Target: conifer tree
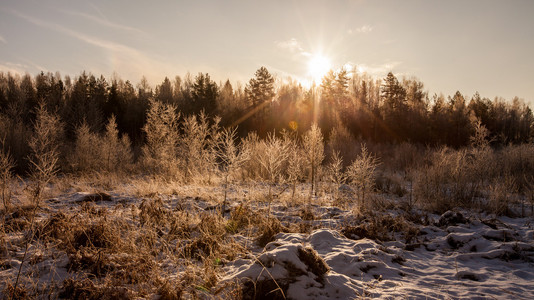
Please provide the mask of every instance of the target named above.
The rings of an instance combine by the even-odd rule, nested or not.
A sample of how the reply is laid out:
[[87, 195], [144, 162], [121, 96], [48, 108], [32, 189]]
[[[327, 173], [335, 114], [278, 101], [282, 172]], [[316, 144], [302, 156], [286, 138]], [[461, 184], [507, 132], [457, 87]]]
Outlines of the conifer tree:
[[203, 110], [208, 116], [214, 113], [216, 106], [216, 102], [218, 95], [218, 88], [216, 83], [212, 80], [208, 74], [199, 73], [199, 74], [195, 79], [192, 90], [192, 96], [194, 103], [194, 108], [192, 112], [195, 114]]
[[265, 103], [272, 100], [275, 94], [274, 89], [274, 77], [270, 74], [266, 68], [262, 66], [261, 68], [257, 70], [255, 74], [255, 78], [251, 79], [245, 88], [245, 93], [250, 105], [255, 106]]

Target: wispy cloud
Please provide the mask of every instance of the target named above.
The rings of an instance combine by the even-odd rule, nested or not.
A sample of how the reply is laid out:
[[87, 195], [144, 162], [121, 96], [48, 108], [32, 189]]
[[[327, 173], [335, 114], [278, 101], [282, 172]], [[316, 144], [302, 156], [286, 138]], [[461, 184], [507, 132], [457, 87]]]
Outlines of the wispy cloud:
[[141, 34], [146, 34], [142, 30], [129, 26], [109, 21], [103, 17], [101, 17], [81, 12], [74, 11], [68, 10], [61, 10], [61, 12], [74, 16], [81, 17], [85, 19], [104, 26], [108, 27], [112, 29], [116, 29]]
[[276, 44], [278, 48], [288, 50], [293, 53], [298, 52], [303, 52], [303, 49], [300, 43], [297, 39], [293, 38], [289, 39], [290, 40], [276, 42]]
[[25, 20], [38, 26], [56, 31], [86, 43], [100, 48], [107, 51], [107, 59], [114, 71], [127, 74], [139, 76], [143, 74], [148, 77], [153, 78], [160, 74], [152, 74], [150, 70], [156, 70], [160, 73], [172, 70], [172, 66], [162, 63], [151, 58], [144, 53], [132, 47], [112, 41], [103, 39], [76, 31], [58, 24], [45, 21], [10, 9], [11, 13]]
[[134, 49], [124, 45], [117, 43], [109, 41], [104, 40], [81, 33], [60, 25], [29, 16], [16, 11], [10, 11], [15, 15], [25, 20], [38, 26], [54, 30], [75, 38], [84, 42], [103, 48], [110, 50], [122, 52], [126, 52], [131, 54], [138, 53], [138, 51]]
[[351, 64], [353, 69], [359, 73], [366, 73], [372, 76], [379, 77], [383, 77], [386, 73], [391, 71], [398, 66], [402, 64], [402, 62], [398, 61], [391, 61], [393, 62], [382, 63], [384, 64], [373, 65], [369, 65], [362, 63], [357, 64], [353, 63], [349, 63]]
[[373, 31], [374, 28], [372, 26], [368, 25], [364, 25], [360, 27], [355, 29], [348, 29], [347, 32], [349, 34], [357, 33], [362, 34], [367, 34]]
[[369, 32], [373, 31], [373, 27], [369, 25], [365, 25], [361, 27], [356, 29], [357, 32], [362, 33], [371, 33]]
[[0, 70], [3, 72], [9, 72], [9, 73], [22, 75], [25, 74], [28, 69], [28, 66], [24, 64], [19, 63], [5, 62], [0, 62]]
[[0, 36], [0, 42], [6, 44], [7, 44], [7, 42], [4, 37]]
[[89, 6], [90, 6], [103, 18], [105, 18], [105, 16], [102, 12], [94, 3], [90, 2], [88, 2]]
[[306, 51], [302, 45], [297, 39], [293, 38], [290, 39], [285, 41], [279, 41], [275, 42], [277, 47], [280, 49], [291, 52], [293, 54], [293, 58], [296, 59], [303, 56], [306, 57], [311, 57], [312, 55], [310, 52]]

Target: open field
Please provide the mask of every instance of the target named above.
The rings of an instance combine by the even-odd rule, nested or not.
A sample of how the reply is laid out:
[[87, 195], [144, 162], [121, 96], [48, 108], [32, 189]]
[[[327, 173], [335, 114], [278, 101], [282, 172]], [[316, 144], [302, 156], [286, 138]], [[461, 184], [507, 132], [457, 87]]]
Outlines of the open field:
[[[401, 197], [387, 193], [373, 193], [369, 198], [370, 206], [362, 210], [350, 200], [350, 187], [342, 186], [336, 190], [345, 196], [336, 199], [326, 186], [321, 187], [310, 205], [308, 201], [309, 185], [299, 184], [294, 197], [286, 185], [277, 185], [272, 189], [274, 201], [268, 201], [269, 185], [253, 182], [230, 186], [227, 190], [228, 203], [221, 217], [224, 189], [214, 185], [180, 185], [139, 179], [117, 185], [103, 184], [95, 185], [64, 178], [45, 189], [46, 199], [37, 207], [17, 205], [2, 213], [0, 289], [4, 298], [58, 298], [81, 299], [145, 298], [158, 299], [199, 298], [288, 299], [414, 298], [505, 298], [526, 299], [534, 297], [534, 224], [532, 215], [509, 217], [486, 213], [476, 209], [448, 211], [440, 216], [408, 205], [408, 194]], [[27, 190], [17, 190], [12, 197], [22, 200]], [[510, 210], [518, 212], [519, 206], [512, 206]]]

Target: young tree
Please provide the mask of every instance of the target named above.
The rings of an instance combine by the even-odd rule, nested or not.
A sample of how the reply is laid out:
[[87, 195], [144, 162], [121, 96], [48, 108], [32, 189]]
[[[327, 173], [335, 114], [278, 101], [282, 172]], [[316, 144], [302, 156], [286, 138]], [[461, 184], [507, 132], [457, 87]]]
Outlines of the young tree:
[[334, 199], [338, 199], [338, 193], [339, 187], [346, 181], [346, 176], [343, 171], [343, 159], [339, 152], [340, 151], [335, 151], [331, 158], [331, 162], [327, 165], [326, 170], [328, 181], [334, 185], [333, 193]]
[[97, 134], [93, 133], [85, 120], [76, 129], [75, 133], [76, 135], [76, 140], [73, 153], [70, 157], [70, 167], [74, 170], [80, 172], [91, 172], [99, 169], [100, 158], [99, 139]]
[[268, 198], [269, 204], [269, 216], [270, 214], [270, 209], [273, 198], [272, 193], [272, 189], [279, 181], [282, 175], [285, 164], [288, 156], [286, 143], [281, 139], [276, 137], [275, 133], [269, 133], [265, 140], [261, 141], [261, 145], [264, 150], [259, 152], [257, 159], [261, 166], [263, 172], [269, 184]]
[[102, 152], [102, 158], [104, 158], [104, 169], [109, 172], [115, 172], [119, 170], [119, 168], [125, 169], [133, 161], [133, 155], [131, 151], [131, 142], [127, 135], [119, 136], [115, 117], [113, 114], [108, 122], [104, 135], [102, 139], [102, 144], [100, 148]]
[[312, 127], [304, 134], [303, 141], [303, 148], [305, 152], [305, 156], [309, 171], [310, 181], [310, 202], [313, 194], [316, 183], [317, 172], [320, 165], [321, 165], [324, 158], [324, 151], [323, 136], [320, 129], [316, 124], [312, 124]]
[[365, 207], [365, 200], [366, 192], [372, 190], [374, 182], [375, 171], [379, 164], [379, 160], [370, 153], [365, 145], [362, 145], [361, 153], [350, 165], [347, 170], [347, 177], [350, 181], [350, 182], [356, 186], [358, 193], [359, 202], [361, 207]]
[[288, 180], [292, 185], [292, 192], [291, 199], [294, 199], [295, 194], [296, 190], [296, 186], [299, 181], [303, 179], [305, 172], [305, 165], [306, 163], [301, 145], [297, 139], [297, 135], [296, 128], [294, 128], [294, 131], [285, 135], [284, 138], [285, 143], [288, 149], [287, 168], [286, 173], [287, 171]]
[[181, 162], [185, 173], [185, 180], [188, 181], [207, 177], [209, 182], [216, 165], [216, 161], [215, 148], [218, 142], [219, 136], [219, 118], [215, 118], [212, 125], [209, 119], [202, 110], [198, 117], [194, 115], [185, 118], [181, 124], [181, 129], [183, 133], [180, 139], [179, 149]]
[[145, 165], [155, 173], [165, 173], [168, 175], [175, 176], [177, 171], [176, 160], [176, 150], [178, 138], [179, 113], [176, 112], [176, 108], [172, 105], [162, 103], [161, 102], [150, 99], [150, 107], [147, 113], [147, 121], [143, 129], [146, 134], [146, 143], [142, 149]]
[[58, 148], [63, 135], [63, 127], [57, 115], [49, 113], [46, 109], [45, 103], [41, 101], [36, 110], [36, 118], [34, 124], [34, 133], [29, 143], [32, 152], [29, 158], [32, 167], [30, 175], [31, 179], [31, 185], [30, 190], [32, 194], [32, 202], [33, 206], [30, 215], [29, 233], [25, 238], [25, 245], [23, 254], [13, 289], [16, 292], [22, 270], [28, 251], [30, 243], [33, 239], [35, 234], [35, 219], [37, 210], [41, 203], [42, 194], [45, 187], [56, 175], [58, 168], [59, 151]]
[[489, 146], [491, 141], [489, 139], [489, 132], [486, 127], [482, 124], [481, 120], [475, 117], [472, 123], [473, 123], [474, 133], [470, 138], [471, 146], [475, 148], [483, 149], [487, 149]]
[[226, 207], [227, 194], [229, 177], [245, 163], [250, 157], [249, 147], [237, 147], [235, 143], [236, 135], [236, 128], [227, 129], [229, 128], [223, 130], [218, 144], [216, 148], [216, 155], [220, 162], [219, 164], [223, 173], [224, 181], [224, 197], [222, 209], [222, 214], [224, 214]]
[[36, 112], [36, 119], [34, 125], [34, 133], [29, 142], [31, 150], [30, 162], [32, 166], [31, 171], [31, 177], [34, 183], [33, 194], [35, 205], [39, 204], [43, 189], [48, 182], [55, 176], [58, 170], [59, 150], [60, 143], [63, 138], [63, 127], [58, 116], [55, 114], [50, 113], [46, 110], [44, 102], [40, 102]]

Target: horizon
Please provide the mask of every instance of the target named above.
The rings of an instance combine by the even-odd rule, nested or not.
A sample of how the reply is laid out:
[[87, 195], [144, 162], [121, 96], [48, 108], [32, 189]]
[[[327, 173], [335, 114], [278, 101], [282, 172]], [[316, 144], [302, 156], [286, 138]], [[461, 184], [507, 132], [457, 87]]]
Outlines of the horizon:
[[194, 76], [200, 72], [207, 73], [218, 83], [228, 80], [245, 85], [260, 66], [264, 66], [279, 79], [290, 77], [304, 85], [320, 79], [328, 69], [351, 68], [382, 79], [391, 71], [398, 77], [414, 77], [423, 82], [429, 94], [451, 96], [457, 91], [470, 98], [478, 91], [483, 98], [501, 97], [509, 101], [517, 96], [531, 106], [534, 102], [534, 87], [530, 83], [534, 60], [530, 59], [534, 44], [531, 34], [534, 22], [529, 16], [534, 10], [534, 1], [501, 2], [497, 1], [444, 2], [408, 1], [400, 3], [393, 1], [296, 1], [250, 2], [232, 1], [223, 3], [206, 1], [184, 2], [165, 1], [158, 4], [96, 1], [79, 3], [64, 1], [9, 1], [0, 6], [0, 72], [35, 75], [41, 72], [58, 72], [63, 76], [78, 76], [84, 71], [110, 78], [116, 75], [135, 84], [145, 75], [152, 88], [161, 83], [165, 77], [184, 76], [187, 72]]

